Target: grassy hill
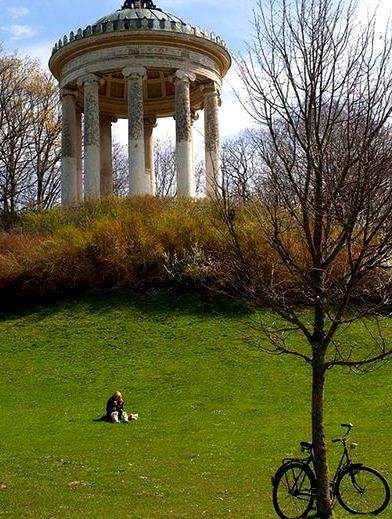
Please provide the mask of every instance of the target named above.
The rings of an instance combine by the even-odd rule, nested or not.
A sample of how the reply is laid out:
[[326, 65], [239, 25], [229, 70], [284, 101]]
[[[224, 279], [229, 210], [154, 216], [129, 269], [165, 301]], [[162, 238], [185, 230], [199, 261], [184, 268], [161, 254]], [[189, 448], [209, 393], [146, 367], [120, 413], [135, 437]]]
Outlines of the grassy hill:
[[[298, 441], [310, 438], [310, 370], [303, 362], [284, 357], [272, 357], [260, 351], [249, 337], [253, 315], [236, 306], [223, 302], [203, 302], [194, 296], [154, 292], [144, 296], [102, 290], [80, 299], [2, 315], [0, 323], [1, 407], [0, 438], [0, 516], [10, 518], [204, 518], [275, 518], [271, 502], [271, 477], [283, 456], [299, 454]], [[357, 458], [381, 470], [392, 480], [392, 453], [390, 448], [392, 372], [390, 364], [362, 377], [338, 370], [330, 372], [327, 379], [327, 430], [329, 438], [339, 435], [341, 421], [354, 422], [352, 438], [359, 443]], [[109, 424], [93, 421], [103, 414], [106, 400], [117, 388], [123, 392], [127, 411], [140, 413], [140, 421], [127, 424]], [[339, 447], [330, 445], [331, 465], [334, 466]], [[388, 320], [385, 333], [392, 332], [392, 324]], [[337, 518], [348, 517], [337, 508]]]

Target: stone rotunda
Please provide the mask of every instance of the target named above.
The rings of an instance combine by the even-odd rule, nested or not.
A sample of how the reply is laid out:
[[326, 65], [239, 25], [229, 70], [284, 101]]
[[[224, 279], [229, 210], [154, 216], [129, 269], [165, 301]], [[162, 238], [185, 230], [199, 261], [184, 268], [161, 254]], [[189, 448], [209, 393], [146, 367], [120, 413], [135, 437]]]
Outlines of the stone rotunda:
[[65, 36], [55, 46], [49, 62], [50, 70], [59, 82], [61, 94], [62, 120], [62, 204], [68, 206], [77, 205], [81, 200], [110, 195], [113, 189], [112, 172], [112, 124], [120, 118], [128, 119], [129, 183], [129, 193], [136, 195], [155, 195], [153, 130], [159, 117], [174, 117], [176, 129], [176, 154], [177, 192], [179, 196], [193, 197], [195, 192], [192, 126], [199, 110], [204, 109], [205, 133], [205, 163], [207, 196], [214, 194], [218, 182], [220, 166], [219, 124], [218, 117], [221, 83], [231, 64], [231, 58], [222, 40], [213, 33], [193, 27], [156, 7], [151, 0], [129, 0], [116, 12], [100, 19], [94, 24]]

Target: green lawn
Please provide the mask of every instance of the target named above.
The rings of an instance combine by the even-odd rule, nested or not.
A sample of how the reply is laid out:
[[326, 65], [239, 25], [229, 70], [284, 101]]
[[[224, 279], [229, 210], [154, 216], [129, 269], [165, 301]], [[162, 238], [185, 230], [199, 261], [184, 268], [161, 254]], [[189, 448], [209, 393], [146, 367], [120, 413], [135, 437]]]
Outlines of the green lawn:
[[[0, 517], [15, 518], [188, 518], [275, 518], [271, 502], [271, 477], [283, 456], [298, 454], [298, 441], [310, 438], [310, 370], [304, 363], [290, 358], [268, 356], [244, 340], [248, 333], [250, 315], [229, 304], [204, 303], [192, 296], [175, 297], [162, 293], [139, 296], [100, 292], [77, 301], [54, 304], [3, 316], [0, 323], [1, 407], [0, 436]], [[391, 399], [392, 389], [391, 364], [368, 375], [359, 376], [336, 370], [328, 373], [326, 422], [329, 439], [339, 434], [341, 421], [353, 421], [352, 439], [359, 443], [357, 459], [375, 466], [392, 480], [392, 450], [390, 446], [392, 423]], [[117, 388], [123, 392], [127, 411], [140, 413], [140, 421], [127, 424], [109, 424], [93, 421], [104, 413], [105, 401]], [[331, 446], [331, 466], [340, 448]], [[336, 518], [349, 517], [336, 508]], [[392, 517], [391, 509], [381, 517]]]

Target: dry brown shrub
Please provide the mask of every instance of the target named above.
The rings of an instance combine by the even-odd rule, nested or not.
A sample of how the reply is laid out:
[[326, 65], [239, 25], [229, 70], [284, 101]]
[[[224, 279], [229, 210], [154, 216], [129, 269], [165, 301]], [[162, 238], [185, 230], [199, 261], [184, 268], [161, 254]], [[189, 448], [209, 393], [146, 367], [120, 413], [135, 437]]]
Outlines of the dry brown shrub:
[[[98, 286], [120, 286], [140, 289], [170, 283], [192, 286], [207, 285], [220, 290], [230, 290], [237, 280], [235, 271], [240, 260], [247, 275], [255, 286], [265, 286], [296, 299], [300, 291], [298, 281], [272, 245], [273, 232], [259, 207], [257, 212], [247, 206], [238, 207], [233, 217], [242, 255], [238, 257], [230, 242], [230, 237], [218, 205], [206, 200], [164, 199], [145, 197], [131, 197], [126, 199], [107, 198], [101, 201], [92, 201], [72, 210], [57, 209], [52, 212], [28, 215], [25, 227], [12, 232], [0, 232], [0, 291], [7, 297], [33, 299]], [[283, 235], [285, 245], [305, 274], [311, 269], [307, 249], [293, 223], [288, 220]], [[347, 251], [341, 250], [328, 271], [328, 282], [332, 284], [342, 277], [347, 267]], [[380, 281], [374, 277], [364, 280], [364, 291], [369, 292]]]

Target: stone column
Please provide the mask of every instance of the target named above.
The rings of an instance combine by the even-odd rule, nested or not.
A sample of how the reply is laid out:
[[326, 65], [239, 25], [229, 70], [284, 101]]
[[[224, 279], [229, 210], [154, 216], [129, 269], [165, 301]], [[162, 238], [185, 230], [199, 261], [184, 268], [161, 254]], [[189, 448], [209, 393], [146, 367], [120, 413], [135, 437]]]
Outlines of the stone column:
[[100, 192], [101, 196], [109, 196], [113, 194], [113, 164], [112, 141], [112, 122], [118, 121], [115, 117], [107, 115], [101, 115], [100, 120], [101, 156], [100, 185]]
[[77, 106], [76, 115], [76, 167], [77, 189], [77, 200], [80, 204], [83, 200], [83, 171], [82, 148], [82, 107]]
[[193, 142], [190, 99], [190, 82], [196, 79], [195, 73], [179, 70], [174, 74], [175, 90], [175, 110], [176, 132], [176, 160], [177, 182], [177, 196], [195, 197], [194, 165], [193, 152]]
[[89, 74], [79, 80], [79, 84], [83, 85], [84, 91], [84, 195], [85, 199], [95, 198], [100, 196], [100, 136], [99, 113], [99, 84], [100, 80], [95, 74]]
[[61, 195], [62, 205], [67, 206], [72, 206], [78, 204], [77, 193], [77, 128], [76, 105], [76, 91], [65, 88], [61, 90], [62, 124], [62, 166], [61, 189]]
[[206, 193], [208, 197], [212, 197], [217, 196], [221, 191], [221, 164], [220, 149], [219, 126], [219, 117], [220, 95], [219, 89], [215, 83], [211, 83], [203, 88], [204, 104], [205, 148]]
[[154, 163], [154, 149], [153, 130], [157, 124], [157, 118], [153, 116], [149, 116], [144, 118], [144, 130], [145, 152], [145, 157], [146, 179], [147, 184], [150, 196], [155, 196], [156, 192], [155, 174]]
[[143, 94], [143, 80], [146, 75], [146, 69], [143, 67], [126, 67], [122, 72], [124, 77], [128, 79], [128, 99], [129, 155], [129, 193], [132, 195], [144, 195], [149, 193], [149, 187], [146, 181], [145, 151], [144, 144], [144, 117]]
[[[197, 186], [196, 171], [195, 152], [194, 145], [194, 141], [192, 138], [192, 167], [194, 179], [194, 185], [195, 197], [197, 194]], [[194, 110], [191, 110], [191, 115], [192, 133], [193, 136], [193, 126], [195, 122], [199, 119], [199, 113]]]

